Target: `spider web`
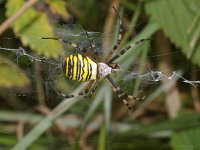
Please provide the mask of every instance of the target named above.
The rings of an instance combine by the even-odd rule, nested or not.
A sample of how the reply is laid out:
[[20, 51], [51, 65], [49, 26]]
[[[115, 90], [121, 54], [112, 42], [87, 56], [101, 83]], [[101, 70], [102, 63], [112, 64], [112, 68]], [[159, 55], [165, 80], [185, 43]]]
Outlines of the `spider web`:
[[[30, 51], [26, 48], [21, 47], [12, 49], [10, 48], [0, 47], [1, 52], [6, 56], [10, 52], [14, 54], [13, 59], [14, 62], [19, 65], [26, 74], [31, 80], [33, 82], [36, 80], [38, 80], [43, 84], [46, 101], [49, 107], [53, 108], [63, 100], [63, 94], [71, 94], [74, 90], [75, 87], [79, 85], [79, 82], [66, 80], [62, 70], [62, 62], [64, 58], [63, 56], [56, 59], [52, 59], [42, 56], [38, 56]], [[141, 85], [152, 85], [157, 84], [161, 81], [166, 80], [172, 81], [178, 78], [181, 80], [178, 80], [184, 84], [189, 84], [195, 87], [200, 83], [200, 81], [191, 81], [182, 76], [182, 73], [178, 71], [172, 71], [170, 76], [161, 71], [156, 71], [152, 69], [148, 69], [144, 73], [140, 73], [137, 69], [125, 71], [122, 66], [122, 70], [120, 72], [124, 71], [123, 76], [119, 78], [119, 82], [122, 81], [124, 85], [126, 85], [137, 78], [141, 81]], [[91, 52], [93, 51], [90, 46], [90, 44], [84, 30], [83, 30], [76, 26], [72, 25], [72, 30], [66, 30], [69, 32], [65, 32], [60, 28], [56, 28], [56, 37], [64, 39], [68, 39], [80, 46], [85, 47]], [[34, 100], [36, 95], [39, 92], [34, 87], [27, 91], [12, 89], [13, 94], [19, 97], [24, 97], [21, 99], [30, 100]], [[103, 34], [98, 32], [88, 32], [93, 39], [97, 47], [98, 52], [102, 54], [101, 40], [107, 36], [109, 38], [114, 35]], [[72, 111], [76, 112], [80, 112], [78, 120], [76, 117], [75, 121], [77, 121], [77, 128], [81, 123], [84, 118], [84, 114], [90, 105], [91, 101], [87, 99], [87, 101], [85, 100], [80, 103], [81, 107], [81, 111], [73, 110]], [[124, 141], [124, 139], [116, 138], [114, 139], [118, 141], [112, 145], [117, 148], [125, 146], [125, 142], [117, 142], [119, 141]], [[36, 75], [34, 68], [35, 63], [39, 64], [41, 69], [40, 76]], [[92, 122], [88, 127], [96, 128], [100, 125]], [[88, 143], [95, 143], [98, 139], [92, 138], [87, 140]], [[68, 49], [70, 47], [64, 43], [64, 49]], [[123, 124], [127, 130], [130, 126]], [[165, 55], [173, 55], [177, 53], [171, 53], [169, 54], [162, 54]], [[79, 53], [77, 49], [71, 53]], [[39, 37], [32, 37], [34, 38], [38, 38], [38, 40], [43, 40]], [[153, 57], [163, 57], [154, 55]], [[7, 38], [8, 40], [12, 40], [12, 38]], [[111, 50], [112, 46], [107, 49]], [[177, 52], [178, 54], [181, 52]], [[80, 107], [76, 107], [77, 109]], [[117, 125], [115, 128], [117, 129]], [[140, 138], [137, 139], [140, 140]]]

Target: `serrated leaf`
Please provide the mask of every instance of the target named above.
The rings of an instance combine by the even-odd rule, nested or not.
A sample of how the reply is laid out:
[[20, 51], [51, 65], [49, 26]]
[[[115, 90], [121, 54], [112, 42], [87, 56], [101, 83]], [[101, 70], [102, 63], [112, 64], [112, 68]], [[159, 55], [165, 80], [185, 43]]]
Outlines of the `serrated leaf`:
[[194, 150], [199, 149], [199, 145], [200, 133], [200, 128], [191, 128], [193, 129], [186, 130], [179, 132], [173, 134], [171, 140], [171, 144], [174, 150]]
[[49, 5], [52, 12], [55, 13], [59, 14], [64, 17], [67, 18], [69, 18], [69, 15], [66, 9], [66, 5], [65, 1], [57, 0], [50, 0], [52, 1], [47, 1], [47, 2]]
[[165, 33], [176, 46], [182, 49], [185, 55], [189, 55], [191, 51], [193, 51], [192, 57], [192, 61], [200, 65], [200, 43], [196, 46], [195, 50], [192, 50], [191, 46], [190, 47], [191, 36], [187, 31], [191, 24], [191, 23], [200, 7], [200, 2], [197, 0], [154, 0], [152, 1], [147, 1], [145, 5], [145, 8], [148, 14], [150, 14], [151, 19], [159, 24], [159, 26], [163, 29]]
[[[50, 25], [47, 18], [46, 14], [33, 8], [30, 8], [26, 11], [14, 22], [13, 27], [15, 33], [18, 37], [20, 34], [20, 38], [24, 46], [30, 46], [32, 50], [35, 50], [38, 54], [43, 55], [49, 57], [57, 57], [57, 56], [62, 54], [62, 48], [61, 44], [57, 41], [51, 40], [42, 40], [41, 37], [53, 37], [53, 29]], [[7, 6], [7, 11], [6, 13], [8, 17], [12, 15], [18, 11], [24, 4], [23, 0], [14, 1], [12, 0], [8, 0], [7, 3], [6, 8]]]
[[17, 68], [17, 66], [13, 64], [13, 63], [8, 60], [4, 58], [0, 57], [0, 87], [5, 87], [9, 88], [14, 86], [17, 87], [21, 87], [26, 86], [29, 82], [29, 81], [25, 74]]

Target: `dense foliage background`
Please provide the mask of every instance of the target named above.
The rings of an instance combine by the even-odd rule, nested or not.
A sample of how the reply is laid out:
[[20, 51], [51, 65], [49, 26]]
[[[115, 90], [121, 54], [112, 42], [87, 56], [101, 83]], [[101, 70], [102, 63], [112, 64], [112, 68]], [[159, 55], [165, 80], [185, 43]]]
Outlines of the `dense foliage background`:
[[[0, 100], [0, 149], [40, 149], [138, 149], [162, 149], [187, 150], [200, 149], [199, 143], [200, 135], [200, 102], [198, 85], [200, 78], [199, 74], [200, 56], [200, 0], [104, 0], [100, 1], [94, 0], [44, 0], [40, 1], [34, 0], [0, 0]], [[78, 92], [86, 85], [73, 81], [60, 79], [61, 73], [60, 59], [67, 54], [74, 53], [72, 48], [66, 48], [62, 43], [52, 40], [42, 40], [41, 37], [55, 37], [54, 23], [63, 20], [68, 24], [72, 22], [93, 33], [101, 33], [103, 47], [102, 55], [108, 52], [116, 40], [119, 26], [117, 18], [112, 6], [117, 9], [123, 21], [125, 28], [125, 33], [121, 48], [133, 43], [141, 39], [152, 39], [135, 49], [132, 49], [117, 61], [122, 65], [124, 70], [117, 75], [112, 75], [121, 87], [134, 95], [145, 96], [145, 100], [136, 102], [133, 112], [129, 112], [123, 102], [117, 98], [110, 87], [102, 80], [96, 92], [90, 97], [79, 97], [65, 100], [57, 93], [57, 85], [64, 93]], [[182, 78], [162, 78], [161, 83], [154, 80], [148, 84], [143, 81], [147, 78], [131, 78], [127, 81], [122, 79], [127, 73], [136, 72], [142, 75], [157, 70], [170, 77], [175, 70]], [[38, 58], [45, 58], [49, 65], [45, 66]], [[53, 80], [53, 89], [48, 90]], [[66, 35], [70, 33], [66, 25]], [[80, 36], [75, 39], [80, 41]]]

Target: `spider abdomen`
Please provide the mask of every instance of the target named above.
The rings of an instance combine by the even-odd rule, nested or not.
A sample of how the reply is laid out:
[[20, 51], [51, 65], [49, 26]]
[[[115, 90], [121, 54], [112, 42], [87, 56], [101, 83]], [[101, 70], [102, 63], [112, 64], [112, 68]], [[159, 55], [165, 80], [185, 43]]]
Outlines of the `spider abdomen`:
[[79, 54], [77, 55], [72, 55], [68, 56], [65, 58], [63, 66], [66, 77], [73, 80], [77, 80], [82, 82], [92, 80], [96, 80], [96, 79], [98, 75], [97, 67], [97, 63], [96, 63], [88, 57], [85, 57]]

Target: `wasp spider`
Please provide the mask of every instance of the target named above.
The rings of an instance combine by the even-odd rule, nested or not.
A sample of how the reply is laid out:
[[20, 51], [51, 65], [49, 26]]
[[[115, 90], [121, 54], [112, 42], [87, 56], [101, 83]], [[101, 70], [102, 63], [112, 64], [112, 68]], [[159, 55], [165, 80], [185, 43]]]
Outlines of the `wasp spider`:
[[[116, 63], [113, 62], [116, 60], [128, 50], [134, 46], [142, 43], [146, 40], [149, 40], [147, 39], [142, 39], [136, 42], [132, 45], [127, 46], [123, 49], [117, 54], [113, 56], [114, 53], [118, 48], [121, 42], [124, 31], [124, 29], [122, 21], [118, 13], [115, 8], [114, 6], [113, 8], [119, 18], [120, 26], [117, 43], [113, 46], [112, 51], [111, 50], [105, 58], [102, 61], [99, 55], [94, 42], [86, 30], [86, 34], [90, 43], [91, 48], [94, 50], [94, 55], [90, 54], [85, 47], [80, 47], [74, 43], [71, 42], [65, 39], [57, 38], [45, 37], [41, 39], [49, 39], [58, 40], [64, 43], [66, 43], [77, 49], [82, 52], [83, 52], [83, 55], [78, 54], [76, 55], [70, 55], [66, 57], [65, 57], [63, 65], [64, 66], [64, 70], [66, 77], [73, 80], [77, 80], [81, 82], [89, 81], [88, 85], [86, 86], [85, 90], [84, 90], [76, 95], [65, 95], [66, 98], [70, 98], [87, 94], [90, 90], [92, 94], [96, 89], [100, 78], [103, 77], [107, 80], [109, 84], [112, 88], [114, 92], [116, 92], [118, 97], [123, 100], [124, 104], [128, 107], [129, 110], [132, 110], [132, 100], [138, 100], [141, 98], [134, 97], [125, 92], [118, 86], [117, 85], [111, 77], [110, 74], [119, 70], [120, 70], [120, 66]], [[90, 89], [93, 87], [92, 91]]]

